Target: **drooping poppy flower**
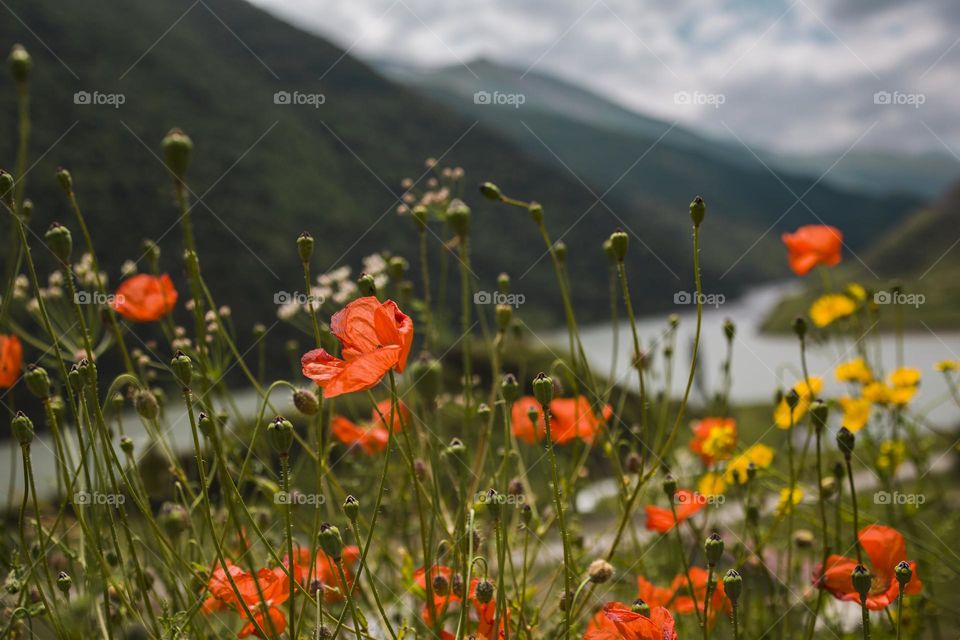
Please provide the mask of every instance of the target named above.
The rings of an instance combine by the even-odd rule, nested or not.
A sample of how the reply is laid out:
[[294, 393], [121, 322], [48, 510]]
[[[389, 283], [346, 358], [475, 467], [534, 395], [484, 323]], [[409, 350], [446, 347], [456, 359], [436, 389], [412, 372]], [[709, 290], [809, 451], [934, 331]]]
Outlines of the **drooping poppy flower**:
[[843, 234], [839, 229], [826, 225], [807, 225], [799, 228], [793, 233], [782, 233], [782, 239], [788, 250], [788, 260], [790, 268], [799, 276], [804, 276], [817, 265], [835, 266], [840, 263]]
[[403, 313], [393, 301], [380, 302], [376, 297], [368, 296], [351, 302], [331, 319], [331, 331], [341, 342], [343, 359], [335, 357], [322, 348], [310, 351], [301, 358], [303, 374], [323, 388], [325, 399], [343, 394], [372, 388], [392, 369], [403, 372], [412, 343], [414, 330], [412, 319]]
[[635, 611], [628, 605], [618, 602], [611, 602], [604, 605], [594, 616], [589, 623], [583, 640], [677, 640], [674, 621], [670, 613], [663, 606], [651, 607], [649, 617]]
[[[334, 416], [330, 425], [333, 436], [343, 443], [350, 446], [358, 445], [366, 455], [373, 455], [382, 451], [386, 448], [389, 438], [389, 433], [385, 423], [391, 418], [391, 400], [387, 399], [378, 403], [372, 413], [372, 417], [369, 423], [359, 425], [342, 416]], [[406, 405], [401, 402], [393, 416], [393, 427], [394, 433], [399, 432], [403, 424], [409, 422], [410, 413]]]
[[737, 434], [736, 421], [732, 418], [706, 417], [693, 425], [693, 437], [689, 444], [690, 451], [699, 455], [704, 464], [710, 465], [719, 460], [729, 459], [736, 444]]
[[[578, 437], [585, 442], [590, 443], [599, 429], [612, 415], [612, 406], [604, 405], [600, 417], [594, 413], [589, 401], [584, 395], [576, 398], [558, 398], [551, 401], [549, 406], [551, 439], [557, 444], [564, 444]], [[546, 426], [540, 404], [533, 396], [524, 396], [514, 402], [511, 414], [511, 426], [513, 434], [521, 440], [529, 444], [534, 444], [546, 436]], [[534, 422], [530, 417], [532, 408], [537, 414]]]
[[485, 603], [481, 603], [476, 596], [477, 585], [481, 582], [479, 578], [473, 578], [471, 581], [470, 596], [470, 601], [473, 606], [478, 618], [478, 623], [476, 633], [476, 637], [489, 639], [506, 637], [505, 629], [509, 623], [509, 609], [505, 612], [507, 615], [499, 621], [499, 631], [495, 635], [494, 628], [497, 624], [496, 615], [496, 597]]
[[12, 387], [16, 382], [20, 375], [22, 368], [22, 345], [18, 337], [12, 334], [0, 334], [0, 388], [5, 388]]
[[[455, 575], [453, 568], [443, 565], [433, 565], [428, 573], [423, 566], [414, 572], [414, 581], [426, 595], [427, 580], [429, 579], [433, 588], [433, 609], [439, 619], [449, 604], [461, 601], [461, 597], [454, 592], [453, 579]], [[428, 626], [432, 626], [434, 622], [428, 602], [423, 608], [421, 614], [423, 619]], [[445, 586], [438, 593], [438, 582], [442, 582]]]
[[116, 291], [112, 305], [115, 311], [128, 320], [135, 322], [153, 322], [172, 312], [178, 298], [178, 294], [168, 274], [163, 274], [159, 277], [147, 274], [137, 274], [123, 281]]
[[[876, 611], [884, 609], [897, 599], [899, 592], [899, 585], [896, 579], [895, 568], [902, 561], [907, 561], [906, 544], [903, 535], [893, 528], [881, 525], [870, 525], [860, 530], [858, 537], [861, 546], [869, 558], [873, 577], [866, 604], [868, 609]], [[814, 584], [829, 591], [838, 600], [861, 603], [859, 595], [853, 587], [852, 572], [858, 563], [853, 559], [837, 555], [830, 555], [827, 560], [825, 569], [819, 564], [814, 568], [813, 579]], [[916, 595], [922, 590], [922, 584], [917, 575], [916, 564], [908, 561], [912, 574], [911, 578], [904, 588], [904, 595]]]
[[[322, 551], [318, 549], [312, 566], [310, 564], [310, 549], [302, 547], [295, 552], [293, 568], [294, 578], [298, 583], [308, 586], [308, 582], [315, 580], [321, 584], [324, 590], [324, 599], [328, 602], [337, 602], [345, 599], [346, 591], [353, 586], [354, 578], [352, 565], [356, 563], [360, 556], [360, 551], [358, 547], [353, 545], [343, 547], [342, 556], [343, 569], [347, 582], [345, 586], [334, 561]], [[287, 568], [289, 561], [288, 556], [284, 556], [282, 566]]]
[[671, 530], [675, 526], [691, 517], [706, 506], [707, 500], [698, 493], [682, 489], [676, 491], [673, 498], [675, 504], [676, 518], [670, 508], [665, 508], [652, 505], [645, 506], [646, 518], [646, 528], [661, 533], [665, 533]]

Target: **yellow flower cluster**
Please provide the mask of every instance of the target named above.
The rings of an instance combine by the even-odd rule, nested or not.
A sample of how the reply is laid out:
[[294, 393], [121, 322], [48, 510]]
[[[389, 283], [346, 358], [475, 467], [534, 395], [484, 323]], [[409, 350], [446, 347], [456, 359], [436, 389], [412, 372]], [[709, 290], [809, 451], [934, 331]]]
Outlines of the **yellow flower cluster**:
[[792, 511], [794, 506], [798, 505], [802, 500], [804, 493], [799, 487], [795, 487], [792, 492], [789, 488], [785, 488], [781, 489], [776, 511], [777, 516], [782, 516], [788, 514]]
[[834, 371], [837, 380], [862, 385], [859, 396], [843, 395], [837, 400], [843, 412], [843, 425], [851, 431], [856, 432], [865, 426], [869, 420], [874, 405], [886, 406], [891, 405], [899, 407], [907, 405], [917, 393], [921, 378], [920, 370], [910, 367], [900, 367], [889, 374], [885, 381], [875, 379], [868, 365], [863, 358], [858, 358], [839, 364]]
[[782, 398], [774, 412], [775, 425], [782, 429], [789, 429], [792, 424], [796, 424], [805, 415], [813, 401], [823, 388], [823, 379], [812, 375], [807, 381], [800, 381], [795, 384], [792, 389], [799, 397], [798, 404], [793, 408], [792, 413], [786, 398]]

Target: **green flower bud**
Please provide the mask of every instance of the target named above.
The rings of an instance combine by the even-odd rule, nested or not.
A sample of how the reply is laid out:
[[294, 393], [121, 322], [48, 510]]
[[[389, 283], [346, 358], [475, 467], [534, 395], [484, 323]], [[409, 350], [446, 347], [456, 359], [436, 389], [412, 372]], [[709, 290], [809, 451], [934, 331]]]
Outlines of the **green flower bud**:
[[18, 44], [14, 44], [8, 58], [8, 63], [11, 74], [16, 84], [23, 85], [28, 81], [32, 65], [32, 60], [30, 55], [22, 45]]
[[307, 263], [309, 262], [313, 252], [314, 245], [314, 241], [312, 237], [308, 232], [304, 231], [297, 237], [297, 246], [299, 255], [302, 262]]
[[602, 242], [602, 248], [609, 261], [611, 265], [615, 265], [618, 261], [615, 253], [613, 249], [613, 245], [610, 239], [608, 238]]
[[703, 199], [698, 194], [691, 203], [689, 208], [690, 210], [690, 216], [694, 227], [699, 228], [705, 216], [706, 207]]
[[861, 597], [861, 602], [865, 602], [872, 584], [873, 577], [870, 571], [862, 564], [858, 564], [854, 569], [851, 574], [853, 586], [855, 590]]
[[520, 391], [519, 384], [515, 376], [511, 373], [507, 373], [503, 378], [501, 384], [501, 392], [507, 404], [511, 405], [519, 396]]
[[189, 388], [192, 380], [192, 362], [190, 358], [181, 351], [177, 351], [174, 357], [171, 361], [171, 368], [176, 379], [183, 388]]
[[133, 454], [134, 448], [134, 443], [132, 439], [128, 436], [122, 436], [120, 440], [120, 446], [122, 451], [129, 456]]
[[193, 147], [192, 141], [182, 130], [175, 128], [168, 132], [162, 142], [162, 148], [166, 165], [176, 178], [182, 181], [185, 176], [188, 167], [190, 163]]
[[742, 578], [736, 570], [730, 569], [723, 578], [723, 584], [725, 593], [732, 603], [736, 604], [742, 592]]
[[559, 240], [554, 243], [553, 248], [553, 252], [558, 262], [563, 263], [566, 261], [567, 253], [567, 245], [563, 241]]
[[30, 445], [34, 436], [34, 429], [32, 421], [21, 411], [19, 410], [11, 422], [11, 427], [13, 434], [21, 447], [26, 447]]
[[357, 281], [358, 287], [362, 296], [376, 296], [377, 290], [374, 276], [363, 272]]
[[629, 237], [627, 233], [621, 229], [617, 229], [609, 237], [610, 246], [614, 257], [618, 263], [622, 263], [625, 259], [629, 243]]
[[662, 488], [664, 492], [671, 501], [677, 490], [677, 481], [673, 476], [668, 474], [664, 479], [662, 483]]
[[542, 372], [537, 375], [532, 384], [534, 396], [541, 405], [546, 410], [553, 398], [553, 379]]
[[807, 331], [807, 323], [805, 319], [801, 316], [797, 316], [793, 321], [792, 327], [794, 332], [801, 341], [804, 339]]
[[72, 586], [72, 577], [65, 572], [61, 571], [58, 575], [57, 580], [57, 586], [60, 591], [65, 594], [69, 593]]
[[728, 341], [732, 341], [734, 339], [736, 331], [735, 325], [732, 320], [728, 318], [724, 320], [723, 327], [723, 331], [725, 336]]
[[895, 576], [901, 590], [905, 588], [906, 584], [911, 580], [913, 572], [909, 562], [905, 561], [900, 561], [895, 568]]
[[850, 459], [855, 446], [855, 435], [845, 427], [841, 427], [836, 436], [838, 447], [846, 460]]
[[343, 542], [338, 528], [328, 523], [323, 523], [320, 527], [318, 535], [318, 541], [321, 548], [325, 554], [336, 562], [340, 562], [342, 557]]
[[724, 549], [724, 544], [723, 540], [719, 534], [715, 532], [706, 538], [704, 549], [708, 566], [716, 566], [722, 556]]
[[422, 205], [416, 205], [411, 211], [412, 216], [418, 227], [421, 231], [426, 229], [428, 222], [428, 214], [429, 212], [426, 206]]
[[198, 426], [202, 435], [207, 438], [212, 438], [216, 432], [216, 424], [214, 419], [205, 413], [201, 412], [198, 416]]
[[447, 220], [455, 234], [461, 239], [467, 236], [469, 230], [471, 211], [469, 207], [462, 201], [458, 199], [453, 199], [448, 206], [446, 214]]
[[133, 399], [134, 406], [139, 415], [148, 420], [153, 420], [157, 418], [159, 414], [159, 404], [154, 394], [148, 390], [144, 389], [136, 392]]
[[12, 210], [13, 206], [14, 189], [15, 181], [12, 175], [6, 171], [0, 169], [0, 197]]
[[482, 421], [488, 420], [491, 414], [491, 410], [489, 406], [485, 403], [481, 403], [477, 406], [476, 413], [477, 417]]
[[542, 223], [544, 215], [542, 206], [537, 202], [530, 202], [528, 205], [528, 211], [532, 218], [534, 222], [538, 224]]
[[188, 529], [190, 525], [190, 516], [188, 511], [180, 504], [169, 502], [164, 502], [161, 507], [158, 517], [158, 521], [167, 533], [169, 537], [174, 538]]
[[281, 455], [287, 455], [292, 445], [294, 437], [294, 432], [292, 423], [278, 415], [274, 420], [269, 423], [267, 427], [267, 437], [272, 447]]
[[527, 528], [532, 520], [533, 512], [532, 508], [530, 504], [524, 503], [521, 508], [521, 518], [522, 524]]
[[407, 260], [401, 256], [392, 256], [388, 262], [388, 270], [392, 281], [400, 281], [409, 267], [409, 264]]
[[70, 173], [67, 169], [61, 167], [57, 169], [56, 178], [61, 187], [66, 194], [70, 194], [73, 190], [72, 181], [72, 177]]
[[293, 401], [294, 405], [299, 412], [308, 416], [312, 416], [318, 413], [320, 408], [318, 399], [316, 394], [312, 391], [304, 389], [297, 389], [293, 394]]
[[631, 612], [639, 614], [648, 617], [650, 616], [651, 610], [650, 606], [643, 600], [638, 598], [633, 601], [631, 608]]
[[359, 512], [360, 504], [358, 500], [352, 495], [348, 495], [343, 504], [343, 511], [349, 520], [354, 523], [357, 521]]
[[46, 399], [50, 396], [51, 385], [48, 373], [44, 368], [33, 365], [29, 365], [24, 376], [24, 380], [27, 387], [31, 394], [40, 399]]
[[503, 503], [505, 502], [504, 497], [495, 490], [491, 488], [482, 496], [482, 502], [492, 519], [496, 522], [499, 518], [501, 513]]
[[796, 390], [792, 389], [785, 395], [784, 399], [786, 400], [787, 405], [792, 412], [799, 404], [800, 398], [799, 394]]
[[479, 186], [480, 193], [485, 197], [491, 200], [500, 201], [503, 199], [502, 193], [498, 186], [490, 182], [484, 182]]
[[76, 393], [81, 392], [85, 384], [85, 380], [80, 369], [78, 364], [73, 364], [68, 374], [68, 383], [71, 389]]
[[64, 266], [69, 263], [72, 251], [72, 235], [68, 228], [54, 222], [49, 228], [45, 235], [45, 239], [51, 251]]
[[819, 400], [816, 400], [811, 403], [809, 411], [810, 411], [812, 423], [817, 431], [822, 433], [826, 426], [829, 413], [829, 408], [827, 404]]
[[497, 279], [498, 291], [504, 295], [508, 294], [511, 282], [511, 278], [508, 274], [504, 272], [499, 274]]

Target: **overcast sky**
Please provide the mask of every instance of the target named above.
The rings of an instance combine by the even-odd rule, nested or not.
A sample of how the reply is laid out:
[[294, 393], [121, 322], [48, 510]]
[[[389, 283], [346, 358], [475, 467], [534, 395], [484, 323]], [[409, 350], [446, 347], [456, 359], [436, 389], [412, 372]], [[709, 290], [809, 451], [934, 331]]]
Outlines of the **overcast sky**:
[[[849, 148], [948, 152], [960, 155], [960, 87], [960, 0], [252, 0], [306, 29], [319, 33], [362, 58], [387, 58], [415, 64], [436, 66], [466, 62], [482, 56], [523, 69], [560, 75], [638, 111], [785, 152], [845, 151]], [[703, 104], [677, 104], [676, 93], [685, 91]]]

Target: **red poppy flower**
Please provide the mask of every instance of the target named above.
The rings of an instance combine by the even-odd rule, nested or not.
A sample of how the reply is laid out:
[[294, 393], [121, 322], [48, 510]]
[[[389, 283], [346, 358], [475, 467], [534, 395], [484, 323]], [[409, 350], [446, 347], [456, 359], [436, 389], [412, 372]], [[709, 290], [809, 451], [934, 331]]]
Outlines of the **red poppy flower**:
[[[867, 608], [871, 610], [882, 610], [895, 601], [899, 593], [899, 585], [896, 579], [895, 568], [902, 561], [906, 561], [906, 547], [903, 535], [893, 528], [881, 525], [870, 525], [860, 530], [858, 537], [860, 544], [869, 557], [872, 568], [873, 579], [870, 591], [867, 595]], [[814, 584], [823, 587], [839, 600], [860, 603], [860, 596], [853, 587], [852, 572], [858, 563], [853, 559], [837, 555], [830, 555], [827, 560], [825, 572], [819, 563], [813, 573]], [[917, 575], [916, 565], [912, 560], [909, 564], [912, 571], [911, 579], [904, 587], [904, 595], [916, 595], [922, 590], [922, 584]]]
[[[447, 586], [444, 593], [437, 593], [436, 587], [432, 589], [434, 604], [433, 608], [437, 615], [441, 616], [449, 604], [453, 602], [460, 602], [461, 598], [453, 592], [453, 579], [455, 572], [451, 567], [443, 565], [433, 565], [428, 573], [422, 566], [414, 572], [414, 581], [425, 593], [427, 584], [425, 580], [430, 579], [433, 586], [438, 576], [444, 578]], [[435, 624], [428, 604], [423, 607], [421, 614], [425, 622], [429, 626]]]
[[289, 579], [284, 568], [262, 569], [255, 575], [245, 571], [227, 561], [229, 574], [237, 588], [235, 592], [227, 573], [219, 565], [214, 571], [209, 579], [208, 586], [211, 596], [204, 601], [201, 609], [205, 614], [232, 608], [248, 621], [238, 634], [239, 639], [255, 634], [259, 636], [256, 625], [247, 617], [244, 604], [263, 631], [270, 637], [278, 637], [286, 628], [286, 617], [279, 607], [290, 597]]
[[12, 334], [8, 335], [0, 334], [0, 388], [5, 388], [12, 387], [20, 376], [22, 365], [22, 345], [18, 337]]
[[331, 398], [342, 394], [373, 388], [391, 368], [403, 372], [413, 340], [413, 321], [402, 312], [393, 301], [380, 302], [376, 297], [369, 296], [354, 300], [331, 318], [331, 332], [341, 341], [343, 359], [336, 358], [323, 349], [316, 349], [304, 354], [301, 360], [303, 374], [317, 383], [324, 391], [324, 398]]
[[677, 640], [674, 621], [669, 611], [662, 607], [652, 607], [649, 617], [633, 611], [631, 607], [619, 602], [611, 602], [604, 605], [591, 620], [582, 640]]
[[676, 514], [676, 519], [671, 509], [649, 505], [645, 506], [646, 518], [646, 528], [661, 533], [666, 533], [679, 523], [684, 521], [698, 512], [707, 504], [707, 500], [699, 493], [686, 490], [678, 490], [674, 495]]
[[[598, 417], [593, 411], [588, 400], [584, 395], [576, 398], [559, 398], [552, 400], [549, 406], [550, 412], [550, 427], [552, 440], [557, 444], [563, 444], [577, 437], [590, 444], [599, 429], [612, 415], [612, 407], [606, 404], [602, 410], [602, 416]], [[534, 444], [546, 436], [546, 427], [539, 402], [533, 396], [524, 396], [515, 401], [512, 408], [511, 424], [514, 435], [528, 444]], [[531, 407], [536, 410], [536, 422], [532, 421], [529, 414]]]
[[[685, 575], [681, 574], [675, 577], [671, 586], [674, 592], [674, 598], [669, 608], [680, 614], [689, 614], [694, 612], [694, 599], [690, 594], [690, 584], [692, 583], [693, 593], [696, 597], [696, 608], [702, 615], [706, 601], [708, 571], [700, 567], [691, 567], [689, 571], [689, 582]], [[715, 578], [716, 582], [711, 597], [708, 615], [708, 622], [712, 624], [718, 611], [723, 610], [729, 613], [732, 607], [730, 601], [726, 598], [722, 579]]]
[[[204, 600], [201, 608], [202, 612], [208, 614], [229, 608], [228, 601], [234, 597], [234, 593], [226, 572], [219, 563], [210, 576], [207, 587], [211, 595]], [[235, 580], [245, 573], [243, 569], [227, 560], [226, 563], [230, 574]]]
[[697, 422], [693, 427], [693, 437], [689, 444], [690, 451], [699, 455], [706, 465], [710, 465], [717, 460], [727, 458], [731, 455], [736, 444], [737, 431], [736, 421], [732, 418], [707, 417]]
[[817, 265], [822, 264], [829, 266], [834, 266], [840, 263], [843, 234], [839, 229], [826, 225], [807, 225], [799, 228], [793, 233], [782, 233], [782, 240], [787, 247], [789, 266], [798, 276], [804, 276]]
[[[317, 550], [313, 566], [310, 566], [310, 549], [302, 547], [295, 552], [293, 570], [294, 578], [297, 582], [306, 586], [306, 581], [318, 580], [324, 588], [324, 599], [328, 602], [336, 602], [344, 600], [347, 589], [352, 588], [354, 580], [352, 565], [356, 563], [360, 556], [360, 549], [354, 545], [343, 547], [342, 556], [343, 567], [347, 582], [345, 586], [334, 561], [321, 550]], [[289, 561], [288, 556], [283, 557], [283, 566], [287, 568]]]
[[652, 608], [660, 606], [667, 606], [673, 600], [674, 594], [674, 590], [670, 588], [657, 587], [642, 576], [638, 576], [637, 580], [638, 584], [638, 598], [642, 600]]
[[163, 274], [159, 277], [147, 274], [139, 274], [131, 277], [122, 282], [116, 291], [112, 305], [115, 311], [128, 320], [135, 322], [150, 322], [155, 321], [172, 312], [179, 296], [168, 274]]
[[[359, 425], [342, 416], [334, 416], [331, 422], [331, 431], [334, 437], [344, 444], [351, 446], [359, 445], [366, 455], [373, 455], [382, 451], [386, 448], [389, 437], [386, 422], [390, 420], [391, 410], [391, 401], [387, 399], [378, 403], [370, 423]], [[409, 421], [409, 411], [403, 403], [399, 403], [398, 410], [393, 417], [393, 428], [395, 433], [401, 429], [403, 424]]]
[[[497, 622], [496, 617], [496, 598], [491, 599], [488, 603], [481, 603], [476, 597], [476, 589], [480, 581], [479, 577], [471, 579], [470, 600], [477, 614], [478, 622], [476, 637], [490, 639], [494, 637], [494, 628]], [[506, 637], [505, 628], [509, 622], [508, 614], [505, 619], [501, 619], [496, 637]]]

